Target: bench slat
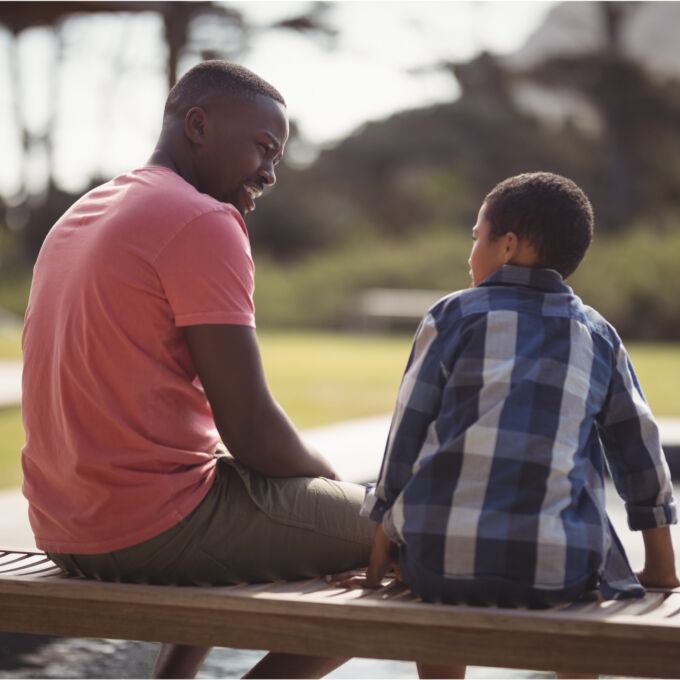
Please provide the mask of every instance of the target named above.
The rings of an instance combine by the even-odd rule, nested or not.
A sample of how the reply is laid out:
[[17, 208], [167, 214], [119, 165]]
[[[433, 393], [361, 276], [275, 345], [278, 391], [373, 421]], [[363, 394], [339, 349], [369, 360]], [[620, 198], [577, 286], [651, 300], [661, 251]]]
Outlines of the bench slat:
[[297, 582], [217, 587], [178, 587], [107, 583], [84, 579], [46, 576], [53, 565], [40, 553], [27, 553], [13, 564], [24, 567], [20, 574], [0, 573], [0, 630], [84, 637], [101, 637], [263, 649], [286, 652], [430, 661], [434, 663], [463, 662], [467, 664], [642, 676], [676, 677], [680, 666], [680, 593], [650, 593], [641, 601], [595, 602], [545, 610], [533, 610], [439, 605], [421, 602], [401, 584], [389, 581], [379, 590], [346, 590], [329, 587], [321, 578]]

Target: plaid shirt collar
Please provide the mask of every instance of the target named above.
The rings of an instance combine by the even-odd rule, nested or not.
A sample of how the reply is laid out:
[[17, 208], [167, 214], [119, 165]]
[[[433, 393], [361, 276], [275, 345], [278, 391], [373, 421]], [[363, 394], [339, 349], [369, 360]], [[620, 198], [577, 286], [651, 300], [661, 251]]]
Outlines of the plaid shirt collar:
[[565, 284], [563, 278], [556, 270], [512, 265], [505, 265], [493, 273], [480, 283], [479, 287], [502, 285], [524, 286], [547, 292], [572, 294], [572, 289]]

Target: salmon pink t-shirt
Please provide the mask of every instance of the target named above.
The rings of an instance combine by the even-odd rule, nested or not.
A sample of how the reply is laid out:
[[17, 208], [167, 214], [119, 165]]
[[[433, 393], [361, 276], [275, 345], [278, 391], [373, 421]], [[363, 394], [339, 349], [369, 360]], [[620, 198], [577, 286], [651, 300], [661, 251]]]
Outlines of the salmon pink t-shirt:
[[24, 359], [22, 409], [26, 441], [21, 453], [24, 475], [23, 491], [29, 502], [29, 518], [39, 548], [58, 553], [92, 554], [118, 550], [156, 536], [187, 516], [207, 494], [215, 475], [214, 451], [219, 439], [212, 412], [190, 356], [181, 327], [196, 324], [232, 324], [254, 326], [254, 271], [246, 227], [237, 209], [201, 193], [169, 168], [146, 166], [120, 176], [86, 194], [67, 211], [48, 233], [35, 264], [22, 338]]

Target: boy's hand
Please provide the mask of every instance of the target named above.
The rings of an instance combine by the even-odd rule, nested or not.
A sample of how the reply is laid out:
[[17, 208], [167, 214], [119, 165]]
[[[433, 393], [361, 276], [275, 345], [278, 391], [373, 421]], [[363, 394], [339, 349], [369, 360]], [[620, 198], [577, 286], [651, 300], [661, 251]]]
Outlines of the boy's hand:
[[635, 574], [643, 587], [656, 588], [675, 588], [680, 586], [680, 581], [675, 573], [672, 572], [667, 574], [659, 573], [654, 573], [652, 570], [645, 569]]
[[342, 588], [379, 588], [382, 584], [382, 579], [377, 581], [373, 578], [369, 578], [367, 568], [360, 568], [332, 575], [326, 575], [325, 580], [332, 586]]
[[676, 574], [674, 554], [669, 526], [667, 526], [643, 530], [642, 534], [645, 547], [645, 561], [644, 568], [637, 575], [640, 582], [644, 587], [673, 588], [680, 586], [680, 582]]
[[394, 570], [396, 577], [400, 580], [400, 575], [396, 544], [390, 540], [382, 528], [382, 524], [378, 523], [374, 529], [373, 539], [368, 568], [357, 569], [333, 575], [326, 575], [326, 580], [330, 585], [343, 588], [379, 588], [382, 584], [382, 580], [390, 569]]

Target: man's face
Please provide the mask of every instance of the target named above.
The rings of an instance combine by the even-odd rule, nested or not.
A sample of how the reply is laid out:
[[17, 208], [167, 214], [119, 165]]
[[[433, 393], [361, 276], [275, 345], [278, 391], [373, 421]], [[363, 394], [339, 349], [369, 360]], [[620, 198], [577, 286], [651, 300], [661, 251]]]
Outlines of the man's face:
[[199, 189], [220, 201], [234, 205], [242, 215], [255, 209], [255, 202], [265, 187], [273, 185], [276, 180], [274, 168], [283, 155], [289, 129], [285, 106], [266, 96], [258, 95], [253, 99], [236, 97], [219, 99], [205, 106], [205, 126], [203, 142], [197, 149], [194, 160]]
[[506, 256], [507, 252], [506, 241], [503, 237], [497, 237], [492, 234], [491, 225], [485, 214], [485, 204], [483, 204], [479, 212], [477, 222], [472, 231], [473, 245], [468, 262], [470, 266], [470, 274], [474, 286], [478, 285], [494, 272], [502, 267], [507, 261]]

